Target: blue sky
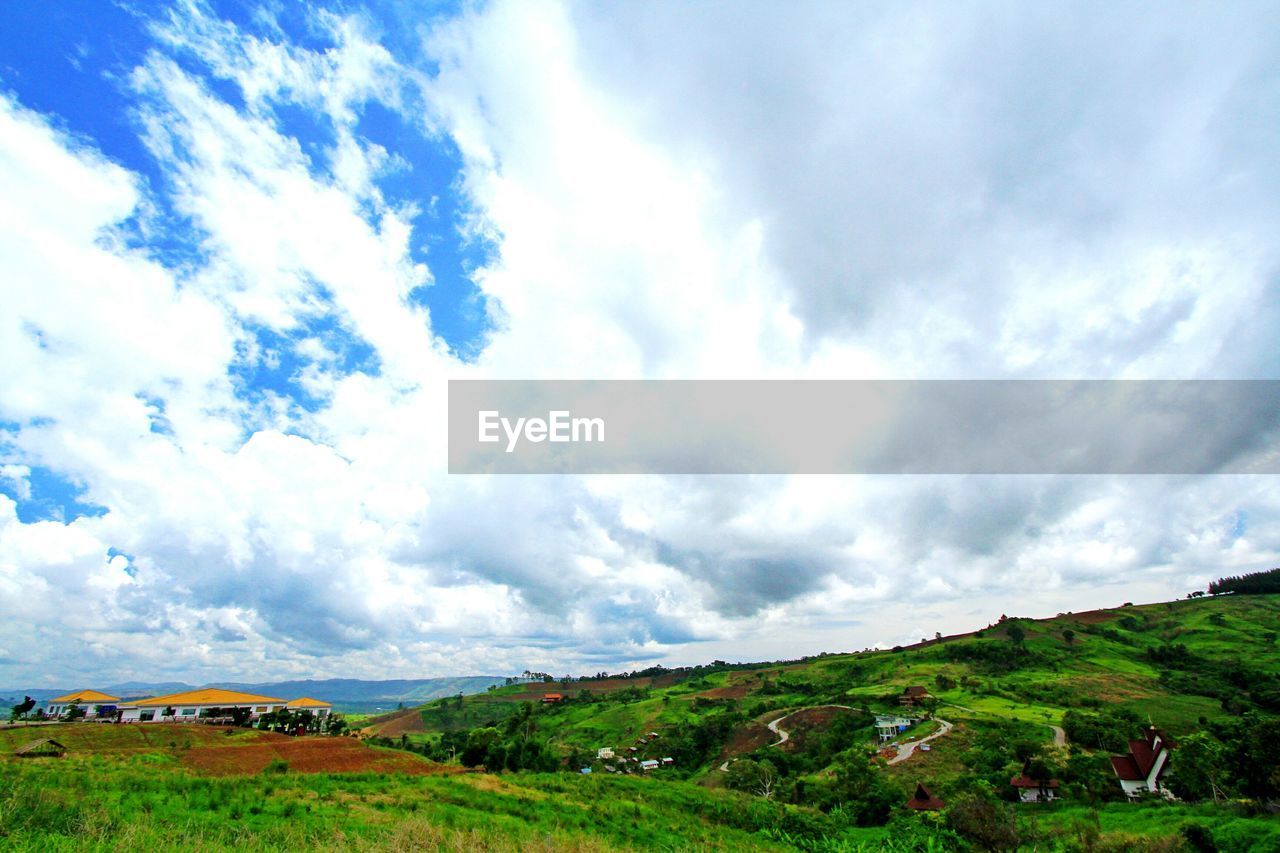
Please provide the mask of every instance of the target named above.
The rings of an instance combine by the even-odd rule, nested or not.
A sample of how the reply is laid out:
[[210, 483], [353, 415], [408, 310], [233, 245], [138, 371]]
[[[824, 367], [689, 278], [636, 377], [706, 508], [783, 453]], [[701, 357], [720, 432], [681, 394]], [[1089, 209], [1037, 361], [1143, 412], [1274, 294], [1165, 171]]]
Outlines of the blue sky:
[[[150, 211], [147, 234], [134, 236], [137, 247], [172, 267], [199, 262], [201, 255], [192, 233], [196, 225], [171, 206], [166, 174], [140, 137], [139, 95], [128, 83], [129, 74], [153, 51], [167, 49], [153, 31], [166, 13], [166, 5], [86, 2], [5, 5], [0, 12], [0, 85], [21, 103], [145, 180]], [[434, 331], [462, 358], [473, 358], [482, 347], [488, 323], [482, 295], [469, 276], [484, 263], [491, 249], [483, 239], [465, 239], [457, 227], [467, 205], [455, 190], [460, 165], [458, 152], [446, 136], [432, 134], [411, 116], [376, 102], [361, 105], [356, 131], [366, 139], [395, 153], [401, 164], [378, 183], [387, 200], [421, 208], [411, 221], [417, 238], [409, 247], [412, 260], [429, 264], [433, 281], [412, 291], [409, 298], [430, 310]], [[378, 372], [376, 353], [324, 310], [284, 337], [267, 328], [253, 330], [255, 342], [270, 358], [247, 358], [228, 368], [242, 396], [253, 401], [267, 391], [290, 398], [298, 407], [314, 410], [320, 403], [295, 381], [305, 363], [288, 343], [316, 333], [329, 339], [342, 354], [342, 370]], [[208, 12], [233, 24], [245, 35], [293, 43], [319, 52], [333, 47], [333, 40], [299, 4], [281, 4], [271, 9], [234, 1], [208, 5]], [[17, 513], [24, 522], [46, 519], [67, 521], [106, 510], [81, 500], [83, 487], [44, 466], [32, 471], [29, 497], [23, 498], [13, 483], [0, 479], [0, 490], [18, 502]], [[326, 170], [323, 151], [334, 143], [334, 128], [311, 111], [282, 103], [273, 110], [277, 126], [311, 156], [312, 167], [320, 174]], [[185, 52], [169, 54], [231, 105], [244, 106], [239, 88]], [[383, 44], [413, 50], [412, 27], [404, 30], [396, 3], [376, 11], [365, 7], [361, 13], [386, 36], [404, 32], [405, 39], [385, 38]], [[448, 4], [432, 14], [450, 15]]]
[[[6, 4], [0, 13], [0, 84], [28, 108], [41, 112], [72, 134], [83, 137], [104, 155], [146, 179], [164, 231], [149, 235], [141, 245], [161, 258], [178, 263], [190, 249], [189, 223], [167, 205], [166, 176], [141, 140], [136, 116], [138, 97], [127, 84], [127, 76], [151, 51], [166, 49], [151, 31], [168, 7], [160, 3], [131, 4], [84, 1], [43, 4]], [[470, 273], [485, 262], [489, 248], [483, 241], [462, 239], [456, 226], [467, 205], [454, 190], [460, 166], [458, 152], [447, 137], [430, 135], [419, 121], [375, 102], [361, 105], [357, 131], [368, 140], [395, 152], [404, 165], [378, 183], [389, 200], [416, 204], [423, 208], [413, 221], [417, 239], [411, 247], [413, 259], [430, 263], [434, 283], [415, 291], [413, 297], [431, 310], [435, 330], [456, 352], [474, 356], [487, 328], [482, 296], [470, 279]], [[333, 47], [333, 42], [299, 4], [280, 4], [274, 8], [234, 2], [208, 4], [209, 12], [235, 25], [243, 35], [290, 42], [319, 52]], [[273, 110], [278, 126], [315, 157], [313, 167], [322, 172], [326, 166], [317, 153], [333, 143], [333, 128], [307, 110], [284, 104]], [[362, 15], [379, 29], [387, 48], [413, 50], [412, 27], [402, 30], [398, 4], [388, 4], [379, 10], [363, 6]], [[244, 104], [237, 87], [186, 53], [177, 50], [171, 56], [231, 104]], [[441, 4], [431, 15], [450, 15], [449, 4]], [[414, 3], [419, 14], [429, 7]]]
[[99, 682], [586, 671], [723, 659], [770, 659], [904, 642], [987, 623], [1001, 613], [1031, 615], [1179, 596], [1214, 579], [1280, 563], [1280, 495], [1269, 478], [879, 478], [449, 477], [445, 466], [446, 382], [452, 378], [663, 379], [1276, 378], [1280, 287], [1280, 14], [1265, 4], [1075, 7], [1016, 4], [773, 4], [525, 1], [470, 3], [178, 3], [7, 3], [0, 9], [0, 456], [0, 684], [80, 687]]

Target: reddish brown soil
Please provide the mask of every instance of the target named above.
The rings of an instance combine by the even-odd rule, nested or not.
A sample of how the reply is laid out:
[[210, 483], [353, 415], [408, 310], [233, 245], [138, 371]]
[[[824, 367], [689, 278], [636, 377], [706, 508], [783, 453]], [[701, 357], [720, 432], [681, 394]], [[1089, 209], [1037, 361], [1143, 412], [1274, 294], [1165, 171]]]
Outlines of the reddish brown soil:
[[742, 699], [748, 694], [748, 685], [744, 684], [739, 685], [714, 688], [694, 694], [695, 696], [713, 699]]
[[848, 710], [832, 707], [818, 707], [797, 711], [779, 724], [779, 728], [788, 732], [790, 739], [778, 748], [790, 751], [801, 751], [805, 749], [807, 739], [826, 728], [836, 717], [853, 713]]
[[235, 746], [200, 746], [184, 751], [181, 755], [182, 763], [202, 774], [216, 776], [260, 773], [278, 758], [288, 763], [288, 771], [296, 773], [359, 772], [398, 773], [421, 775], [464, 772], [461, 768], [449, 767], [432, 762], [408, 752], [373, 748], [355, 738], [307, 737], [293, 737], [278, 734], [268, 741]]
[[1116, 620], [1119, 616], [1114, 609], [1109, 610], [1096, 610], [1070, 614], [1070, 619], [1083, 624], [1096, 624]]
[[387, 715], [370, 725], [365, 726], [362, 730], [367, 733], [384, 737], [398, 737], [403, 734], [422, 732], [426, 731], [421, 712], [419, 708], [411, 708], [391, 715]]
[[733, 738], [726, 746], [715, 760], [719, 763], [739, 755], [746, 754], [776, 741], [777, 737], [764, 724], [750, 723], [737, 730]]
[[526, 685], [520, 693], [502, 694], [494, 698], [504, 701], [539, 701], [547, 693], [559, 693], [566, 696], [575, 696], [584, 690], [594, 694], [607, 694], [635, 687], [641, 688], [662, 687], [670, 686], [680, 680], [680, 674], [668, 673], [655, 677], [647, 676], [635, 678], [614, 678], [576, 682], [570, 682], [567, 688], [559, 682]]

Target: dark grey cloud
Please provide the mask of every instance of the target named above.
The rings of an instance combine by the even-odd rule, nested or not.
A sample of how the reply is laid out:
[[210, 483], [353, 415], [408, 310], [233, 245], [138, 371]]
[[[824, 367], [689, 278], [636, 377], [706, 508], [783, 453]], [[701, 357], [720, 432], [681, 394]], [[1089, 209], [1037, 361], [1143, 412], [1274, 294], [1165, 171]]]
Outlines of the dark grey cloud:
[[[1039, 273], [1116, 277], [1117, 290], [1137, 289], [1142, 272], [1122, 267], [1145, 250], [1215, 245], [1272, 258], [1272, 270], [1239, 270], [1243, 277], [1274, 274], [1280, 168], [1274, 153], [1280, 138], [1280, 10], [1263, 3], [1226, 6], [1118, 4], [913, 3], [878, 6], [711, 3], [697, 5], [626, 3], [575, 7], [580, 51], [594, 76], [630, 102], [637, 125], [663, 142], [697, 155], [713, 170], [730, 207], [763, 218], [767, 250], [785, 278], [812, 341], [850, 338], [883, 347], [891, 336], [909, 343], [920, 329], [943, 335], [945, 361], [921, 367], [928, 376], [998, 375], [1012, 370], [991, 347], [1000, 338], [1010, 298], [1043, 295], [1045, 333], [1053, 334], [1056, 302]], [[1117, 376], [1142, 353], [1178, 345], [1178, 326], [1196, 306], [1185, 292], [1152, 297], [1138, 318], [1081, 337], [1040, 374]], [[1259, 349], [1229, 353], [1195, 370], [1255, 375], [1273, 356]], [[1197, 279], [1186, 287], [1205, 290], [1222, 284]]]

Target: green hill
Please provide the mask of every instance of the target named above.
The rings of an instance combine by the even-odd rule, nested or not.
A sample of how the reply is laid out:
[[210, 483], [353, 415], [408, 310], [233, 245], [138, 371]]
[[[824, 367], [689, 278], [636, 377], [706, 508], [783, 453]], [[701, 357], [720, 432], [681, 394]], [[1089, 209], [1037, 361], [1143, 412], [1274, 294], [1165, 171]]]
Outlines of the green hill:
[[[753, 719], [788, 709], [826, 704], [845, 704], [875, 711], [895, 708], [899, 692], [909, 685], [924, 685], [951, 716], [1039, 724], [1048, 739], [1051, 725], [1060, 725], [1067, 710], [1125, 709], [1176, 735], [1198, 727], [1202, 718], [1213, 720], [1252, 708], [1280, 713], [1280, 649], [1275, 638], [1280, 625], [1280, 595], [1196, 599], [1069, 614], [1042, 620], [1010, 618], [969, 634], [930, 641], [902, 649], [832, 655], [782, 663], [706, 666], [639, 676], [502, 687], [463, 700], [445, 699], [421, 707], [424, 731], [441, 733], [507, 719], [523, 701], [539, 702], [536, 717], [540, 730], [565, 751], [623, 745], [649, 730], [695, 725], [734, 708]], [[564, 693], [565, 702], [545, 707], [539, 700], [546, 693]]]
[[[981, 630], [895, 649], [764, 664], [727, 664], [496, 688], [465, 700], [444, 700], [421, 707], [421, 730], [392, 742], [432, 757], [507, 771], [591, 767], [593, 774], [644, 775], [636, 760], [674, 758], [674, 765], [647, 772], [655, 783], [687, 782], [711, 790], [732, 787], [751, 792], [769, 775], [768, 797], [827, 814], [849, 808], [849, 783], [877, 804], [853, 821], [869, 827], [884, 823], [920, 781], [948, 801], [987, 797], [1000, 805], [1016, 796], [1008, 781], [1030, 757], [1062, 780], [1063, 803], [1012, 807], [1012, 818], [1060, 828], [1097, 819], [1101, 833], [1113, 819], [1115, 833], [1134, 828], [1137, 815], [1149, 815], [1147, 830], [1169, 834], [1172, 804], [1139, 805], [1125, 801], [1108, 759], [1153, 725], [1175, 740], [1188, 738], [1188, 750], [1175, 751], [1170, 779], [1188, 801], [1212, 787], [1203, 779], [1203, 754], [1228, 754], [1218, 788], [1260, 812], [1248, 826], [1278, 833], [1275, 819], [1261, 816], [1266, 802], [1280, 797], [1280, 774], [1258, 783], [1280, 764], [1280, 644], [1280, 595], [1207, 597], [1062, 615], [1047, 619], [1001, 618]], [[875, 715], [899, 711], [902, 692], [909, 686], [924, 687], [930, 695], [913, 713], [923, 718], [900, 739], [948, 731], [900, 762], [876, 756]], [[874, 774], [853, 784], [844, 778], [866, 766], [871, 755]], [[600, 747], [631, 760], [596, 759]], [[555, 702], [541, 701], [553, 692], [565, 698]]]
[[[51, 732], [69, 748], [64, 759], [4, 759], [0, 782], [0, 838], [13, 849], [92, 849], [122, 846], [333, 849], [755, 849], [935, 851], [1280, 850], [1280, 597], [1232, 595], [1030, 619], [1004, 618], [979, 631], [902, 648], [771, 663], [727, 664], [495, 687], [480, 695], [439, 699], [381, 722], [395, 736], [328, 746], [310, 738], [258, 741], [239, 732], [193, 739], [187, 727], [131, 727], [85, 724], [8, 730], [0, 746]], [[1124, 798], [1108, 757], [1153, 726], [1176, 742], [1165, 783], [1182, 801]], [[1054, 803], [1022, 804], [1009, 780], [1024, 769], [1059, 783]], [[915, 722], [886, 746], [877, 741], [876, 714], [909, 713]], [[904, 807], [921, 782], [944, 808], [920, 813]], [[922, 687], [929, 693], [909, 709], [900, 704], [906, 687]], [[238, 766], [256, 769], [209, 778]]]

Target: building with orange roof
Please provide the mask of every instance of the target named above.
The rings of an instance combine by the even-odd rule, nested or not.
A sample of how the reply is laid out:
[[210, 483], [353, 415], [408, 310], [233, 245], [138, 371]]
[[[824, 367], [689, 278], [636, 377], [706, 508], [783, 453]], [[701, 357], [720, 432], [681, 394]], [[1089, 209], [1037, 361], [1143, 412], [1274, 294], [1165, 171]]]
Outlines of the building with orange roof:
[[237, 712], [249, 711], [249, 719], [286, 708], [288, 701], [280, 698], [264, 696], [217, 688], [201, 688], [196, 690], [137, 700], [119, 706], [122, 722], [193, 722], [200, 719], [231, 717]]
[[332, 713], [333, 707], [331, 703], [309, 697], [302, 697], [297, 699], [289, 700], [286, 706], [289, 710], [298, 711], [309, 711], [317, 717], [325, 717]]
[[118, 697], [90, 689], [76, 691], [48, 700], [45, 712], [49, 717], [60, 718], [66, 715], [71, 707], [75, 706], [85, 711], [86, 717], [93, 717], [98, 715], [98, 709], [102, 708], [104, 713], [114, 713], [116, 704], [120, 701]]

